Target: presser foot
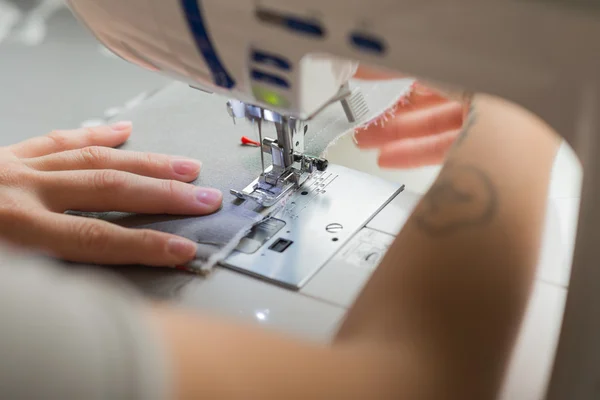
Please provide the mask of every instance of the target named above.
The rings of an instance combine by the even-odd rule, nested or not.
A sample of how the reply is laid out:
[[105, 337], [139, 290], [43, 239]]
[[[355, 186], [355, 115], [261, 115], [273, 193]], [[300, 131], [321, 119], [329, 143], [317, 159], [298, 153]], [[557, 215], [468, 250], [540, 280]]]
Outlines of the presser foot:
[[265, 172], [246, 187], [240, 191], [231, 188], [230, 193], [238, 198], [242, 200], [251, 200], [266, 208], [274, 205], [298, 188], [312, 175], [308, 172], [302, 172], [295, 170], [290, 170], [286, 171], [282, 174], [275, 174], [272, 166], [265, 170]]
[[242, 200], [253, 200], [261, 206], [266, 208], [275, 205], [287, 195], [301, 186], [312, 176], [314, 172], [322, 172], [326, 170], [329, 164], [327, 160], [320, 158], [295, 153], [294, 157], [295, 165], [285, 169], [281, 167], [274, 165], [269, 166], [260, 176], [242, 190], [231, 189], [230, 193], [238, 198]]

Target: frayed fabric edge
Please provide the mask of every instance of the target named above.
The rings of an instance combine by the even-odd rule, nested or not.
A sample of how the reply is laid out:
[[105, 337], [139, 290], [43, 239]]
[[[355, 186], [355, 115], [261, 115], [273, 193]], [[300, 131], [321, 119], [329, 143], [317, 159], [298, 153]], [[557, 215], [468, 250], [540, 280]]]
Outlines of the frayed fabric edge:
[[213, 254], [206, 260], [196, 259], [185, 265], [181, 268], [191, 272], [204, 276], [209, 274], [214, 268], [214, 267], [232, 253], [242, 240], [243, 238], [247, 236], [256, 225], [262, 222], [265, 218], [259, 215], [244, 229], [240, 230], [229, 242], [218, 251]]
[[[388, 120], [394, 116], [398, 108], [402, 103], [404, 99], [410, 96], [412, 90], [412, 86], [391, 101], [389, 105], [384, 108], [368, 121], [366, 122], [358, 123], [334, 138], [325, 148], [320, 155], [322, 157], [326, 157], [330, 149], [337, 144], [340, 139], [349, 134], [354, 135], [358, 129], [365, 129], [373, 124], [380, 125], [378, 124], [384, 125]], [[368, 98], [371, 93], [369, 93], [365, 96]], [[356, 144], [356, 141], [353, 136], [353, 140]]]
[[268, 220], [279, 211], [285, 207], [291, 195], [289, 195], [284, 199], [282, 199], [279, 205], [275, 207], [266, 215], [258, 215], [249, 223], [245, 229], [241, 229], [230, 241], [217, 252], [213, 253], [207, 260], [196, 259], [180, 268], [203, 276], [210, 274], [214, 269], [214, 267], [228, 257], [236, 248], [239, 244], [252, 230], [256, 226]]

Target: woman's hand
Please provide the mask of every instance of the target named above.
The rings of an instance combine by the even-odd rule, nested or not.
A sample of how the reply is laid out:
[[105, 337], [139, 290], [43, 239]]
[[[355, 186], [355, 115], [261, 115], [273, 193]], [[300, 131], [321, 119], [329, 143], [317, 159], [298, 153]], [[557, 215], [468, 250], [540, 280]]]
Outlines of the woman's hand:
[[[360, 149], [376, 149], [380, 151], [378, 163], [381, 167], [392, 168], [412, 168], [441, 163], [459, 134], [468, 110], [468, 105], [464, 102], [450, 100], [435, 90], [416, 82], [412, 87], [410, 93], [404, 97], [387, 113], [360, 128], [355, 134], [355, 141]], [[398, 78], [402, 76], [360, 67], [354, 78], [365, 80], [382, 80]]]
[[139, 153], [112, 149], [127, 140], [131, 132], [131, 123], [123, 122], [116, 125], [68, 131], [56, 131], [46, 136], [34, 138], [8, 147], [0, 147], [0, 239], [16, 245], [44, 252], [69, 261], [109, 264], [141, 264], [157, 266], [173, 266], [188, 262], [195, 257], [196, 247], [194, 242], [174, 235], [148, 230], [128, 229], [100, 220], [64, 214], [66, 210], [79, 211], [116, 211], [142, 213], [200, 215], [215, 212], [221, 205], [222, 195], [218, 190], [196, 187], [188, 183], [198, 176], [202, 164], [193, 160], [156, 154]]

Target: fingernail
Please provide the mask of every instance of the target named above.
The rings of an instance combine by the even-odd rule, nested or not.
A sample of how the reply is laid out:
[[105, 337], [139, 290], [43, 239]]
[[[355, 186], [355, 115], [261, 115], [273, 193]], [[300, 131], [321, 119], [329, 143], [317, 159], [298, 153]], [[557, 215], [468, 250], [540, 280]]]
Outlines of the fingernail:
[[221, 204], [222, 200], [222, 193], [216, 189], [206, 188], [196, 188], [196, 199], [201, 203], [211, 206], [217, 206]]
[[110, 127], [113, 131], [117, 131], [118, 132], [130, 129], [132, 126], [132, 122], [128, 121], [121, 121], [111, 125]]
[[196, 253], [197, 247], [195, 243], [189, 240], [182, 238], [174, 238], [168, 240], [167, 246], [168, 252], [174, 256], [188, 259], [192, 259]]
[[201, 167], [201, 163], [197, 161], [192, 160], [180, 159], [176, 159], [171, 161], [171, 166], [174, 172], [179, 175], [189, 176], [198, 173]]

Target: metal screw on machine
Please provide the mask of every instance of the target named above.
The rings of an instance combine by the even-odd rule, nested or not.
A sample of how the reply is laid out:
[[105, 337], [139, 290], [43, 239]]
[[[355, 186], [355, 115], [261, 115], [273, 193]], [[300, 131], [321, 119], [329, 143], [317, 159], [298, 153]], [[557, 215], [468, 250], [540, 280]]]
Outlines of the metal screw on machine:
[[294, 153], [294, 161], [301, 163], [301, 170], [312, 173], [315, 169], [318, 171], [322, 172], [326, 170], [328, 166], [328, 160], [322, 158], [310, 156], [298, 153]]
[[324, 171], [327, 169], [329, 161], [325, 159], [319, 158], [313, 158], [315, 165], [318, 171]]

